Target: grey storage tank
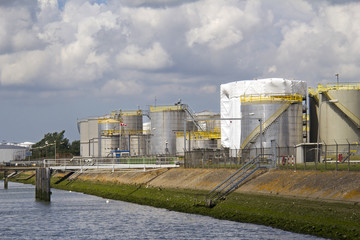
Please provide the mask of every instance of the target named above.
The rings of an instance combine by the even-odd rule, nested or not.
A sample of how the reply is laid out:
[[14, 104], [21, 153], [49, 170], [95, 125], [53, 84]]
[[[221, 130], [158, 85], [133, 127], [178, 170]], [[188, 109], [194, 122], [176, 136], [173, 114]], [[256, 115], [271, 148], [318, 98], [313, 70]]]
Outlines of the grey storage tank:
[[[315, 92], [312, 96], [314, 99], [313, 103], [316, 105], [312, 107], [318, 111], [313, 111], [313, 115], [311, 116], [312, 122], [315, 126], [317, 120], [319, 124], [319, 129], [315, 128], [310, 133], [312, 141], [314, 142], [318, 140], [327, 144], [350, 144], [355, 142], [359, 142], [360, 136], [360, 83], [342, 83], [338, 84], [329, 84], [326, 86], [319, 84]], [[318, 114], [315, 117], [314, 114]]]
[[[183, 131], [184, 129], [184, 120], [188, 115], [188, 109], [187, 105], [183, 104], [177, 104], [179, 105], [156, 106], [151, 106], [150, 109], [151, 126], [150, 145], [150, 154], [154, 155], [161, 154], [176, 155], [176, 132]], [[187, 122], [187, 130], [194, 130], [194, 126], [192, 122]]]
[[271, 145], [271, 141], [275, 140], [276, 144], [281, 148], [287, 148], [292, 147], [302, 142], [303, 138], [302, 96], [294, 94], [295, 95], [273, 95], [252, 97], [250, 96], [243, 96], [241, 99], [241, 112], [242, 116], [252, 116], [249, 118], [245, 118], [241, 121], [241, 149], [261, 148], [259, 133], [260, 135], [260, 120], [255, 120], [250, 118], [261, 119], [263, 131], [262, 139], [263, 143], [261, 147], [270, 149]]

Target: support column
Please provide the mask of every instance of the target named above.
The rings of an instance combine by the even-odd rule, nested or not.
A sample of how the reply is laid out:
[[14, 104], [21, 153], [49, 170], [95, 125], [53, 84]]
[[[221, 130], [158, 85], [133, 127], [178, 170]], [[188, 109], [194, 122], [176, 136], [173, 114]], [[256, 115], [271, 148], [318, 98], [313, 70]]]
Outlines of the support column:
[[49, 168], [38, 168], [36, 171], [36, 181], [35, 198], [39, 200], [46, 201], [50, 201], [51, 192], [50, 189], [50, 184], [51, 172]]
[[4, 189], [8, 189], [8, 172], [6, 171], [4, 171]]

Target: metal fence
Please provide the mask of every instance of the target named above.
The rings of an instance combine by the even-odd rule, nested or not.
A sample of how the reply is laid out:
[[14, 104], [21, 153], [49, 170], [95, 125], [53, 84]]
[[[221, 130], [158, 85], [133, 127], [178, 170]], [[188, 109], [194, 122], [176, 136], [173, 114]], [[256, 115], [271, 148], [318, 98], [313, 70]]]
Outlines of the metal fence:
[[112, 168], [114, 166], [124, 165], [128, 165], [133, 167], [147, 165], [159, 166], [168, 165], [179, 165], [181, 160], [179, 157], [175, 156], [163, 155], [153, 156], [134, 157], [126, 156], [128, 157], [108, 158], [79, 157], [70, 158], [52, 159], [46, 159], [34, 161], [12, 161], [7, 163], [8, 166], [21, 167], [69, 167], [80, 166], [82, 167], [99, 166]]
[[[319, 149], [315, 142], [314, 144], [309, 144], [301, 150], [299, 147], [276, 147], [276, 162], [275, 166], [280, 169], [305, 170], [337, 170], [360, 171], [360, 147], [358, 143], [350, 144], [319, 144]], [[203, 149], [188, 151], [185, 153], [184, 162], [184, 168], [238, 168], [258, 155], [262, 153], [266, 155], [272, 154], [272, 148], [253, 148], [240, 151], [239, 150], [219, 149]], [[318, 154], [319, 158], [316, 158], [316, 154]]]
[[360, 171], [360, 148], [359, 143], [355, 143], [329, 144], [320, 143], [319, 145], [315, 144], [303, 149], [303, 152], [305, 161], [301, 163], [295, 162], [295, 164], [291, 164], [285, 160], [285, 164], [281, 164], [286, 168], [294, 169], [321, 170], [333, 170]]

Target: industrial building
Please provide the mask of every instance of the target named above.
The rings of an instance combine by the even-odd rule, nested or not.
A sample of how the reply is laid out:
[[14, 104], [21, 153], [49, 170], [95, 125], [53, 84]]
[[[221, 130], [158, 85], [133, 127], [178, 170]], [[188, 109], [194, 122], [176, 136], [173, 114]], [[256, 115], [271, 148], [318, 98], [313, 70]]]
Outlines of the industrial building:
[[18, 144], [14, 144], [8, 143], [6, 144], [0, 144], [0, 163], [13, 161], [20, 160], [25, 160], [27, 156], [29, 148], [29, 146]]
[[[305, 155], [316, 152], [321, 155], [321, 148], [323, 144], [359, 144], [360, 134], [360, 83], [328, 85], [325, 87], [321, 85], [316, 89], [307, 89], [306, 81], [277, 78], [263, 79], [236, 81], [220, 85], [220, 113], [205, 111], [198, 113], [193, 112], [189, 105], [178, 102], [173, 105], [161, 105], [151, 106], [146, 110], [124, 110], [114, 111], [107, 115], [98, 117], [92, 117], [78, 121], [78, 127], [80, 135], [81, 156], [86, 157], [155, 156], [184, 156], [187, 151], [198, 151], [194, 156], [198, 156], [199, 151], [204, 155], [204, 151], [215, 153], [221, 149], [227, 151], [226, 156], [243, 161], [253, 158], [260, 153], [269, 153], [272, 146], [276, 146], [279, 156], [295, 156], [297, 162], [302, 162], [309, 158]], [[319, 156], [318, 162], [325, 157]]]
[[143, 114], [141, 110], [125, 111], [119, 110], [121, 111], [113, 111], [111, 114], [99, 117], [91, 117], [87, 119], [78, 120], [78, 128], [80, 135], [80, 154], [84, 157], [112, 157], [118, 155], [130, 155], [130, 151], [132, 155], [147, 155], [146, 149], [147, 139], [150, 135], [143, 131]]
[[[202, 112], [197, 116], [188, 105], [179, 102], [174, 105], [164, 105], [150, 106], [150, 109], [146, 111], [139, 110], [113, 111], [111, 114], [99, 117], [93, 117], [78, 121], [78, 128], [80, 135], [80, 152], [82, 157], [103, 157], [126, 156], [170, 155], [183, 155], [184, 137], [184, 129], [186, 128], [188, 133], [193, 143], [191, 149], [209, 146], [209, 142], [213, 143], [213, 147], [219, 147], [216, 139], [220, 139], [219, 124], [212, 121], [197, 121], [196, 118], [209, 118], [220, 115], [209, 112]], [[149, 122], [143, 122], [143, 118], [151, 120]], [[215, 137], [211, 132], [216, 132]], [[186, 121], [186, 119], [192, 119], [192, 121]], [[184, 122], [186, 122], [186, 126], [184, 127]], [[199, 132], [203, 134], [196, 134]]]

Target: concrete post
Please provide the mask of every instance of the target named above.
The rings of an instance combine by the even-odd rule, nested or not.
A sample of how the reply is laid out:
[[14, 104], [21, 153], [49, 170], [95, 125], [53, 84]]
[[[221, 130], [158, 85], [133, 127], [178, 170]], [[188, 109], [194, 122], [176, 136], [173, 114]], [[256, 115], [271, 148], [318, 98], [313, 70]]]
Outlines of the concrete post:
[[8, 189], [8, 175], [7, 171], [4, 171], [4, 189]]
[[49, 168], [38, 168], [36, 171], [36, 181], [35, 198], [39, 200], [46, 201], [50, 201], [51, 192], [50, 189], [50, 184], [51, 172]]

